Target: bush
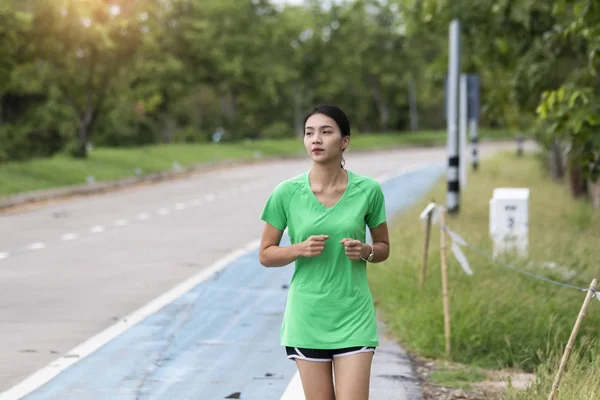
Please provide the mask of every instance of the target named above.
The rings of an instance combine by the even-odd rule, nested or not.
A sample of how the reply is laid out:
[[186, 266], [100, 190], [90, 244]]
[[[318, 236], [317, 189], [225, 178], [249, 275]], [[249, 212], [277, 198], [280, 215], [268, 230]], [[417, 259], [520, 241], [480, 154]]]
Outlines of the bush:
[[5, 124], [0, 127], [0, 162], [16, 161], [20, 161], [34, 158], [49, 157], [62, 150], [66, 143], [66, 140], [58, 131], [50, 129], [43, 129], [35, 130], [27, 126], [20, 126], [9, 124]]
[[268, 139], [275, 139], [292, 138], [295, 136], [292, 128], [287, 124], [281, 121], [277, 121], [269, 125], [264, 128], [261, 133], [263, 138]]

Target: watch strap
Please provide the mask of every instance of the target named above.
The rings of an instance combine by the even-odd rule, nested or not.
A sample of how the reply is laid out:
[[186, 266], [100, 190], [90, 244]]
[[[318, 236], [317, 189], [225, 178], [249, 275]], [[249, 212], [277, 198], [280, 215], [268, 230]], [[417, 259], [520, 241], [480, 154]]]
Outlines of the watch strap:
[[365, 259], [366, 258], [362, 258], [363, 261], [370, 262], [372, 261], [374, 254], [374, 248], [373, 246], [369, 244], [369, 245], [371, 248], [371, 250], [369, 256]]

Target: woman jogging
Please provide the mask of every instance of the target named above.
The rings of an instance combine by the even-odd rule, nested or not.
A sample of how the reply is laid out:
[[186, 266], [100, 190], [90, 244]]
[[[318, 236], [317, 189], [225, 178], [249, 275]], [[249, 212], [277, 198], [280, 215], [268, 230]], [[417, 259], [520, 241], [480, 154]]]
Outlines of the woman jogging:
[[[389, 257], [389, 241], [384, 198], [379, 182], [344, 169], [343, 153], [350, 143], [350, 123], [343, 111], [334, 106], [321, 106], [314, 109], [305, 119], [304, 145], [313, 162], [311, 170], [277, 184], [265, 206], [261, 218], [265, 223], [260, 245], [259, 256], [261, 264], [267, 267], [280, 267], [295, 262], [295, 270], [291, 281], [281, 333], [281, 345], [285, 346], [288, 358], [296, 361], [306, 400], [368, 400], [372, 359], [378, 340], [375, 311], [367, 278], [367, 262], [382, 262]], [[280, 246], [281, 237], [287, 227], [291, 246]], [[370, 229], [373, 245], [366, 244], [366, 225]]]

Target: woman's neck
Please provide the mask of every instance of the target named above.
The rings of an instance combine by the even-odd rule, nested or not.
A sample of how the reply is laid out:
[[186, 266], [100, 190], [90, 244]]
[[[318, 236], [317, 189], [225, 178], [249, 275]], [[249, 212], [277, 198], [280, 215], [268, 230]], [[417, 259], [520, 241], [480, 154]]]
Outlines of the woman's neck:
[[310, 182], [322, 188], [331, 188], [339, 186], [346, 183], [347, 179], [347, 171], [341, 167], [339, 163], [329, 164], [320, 164], [314, 163], [313, 167], [310, 173]]

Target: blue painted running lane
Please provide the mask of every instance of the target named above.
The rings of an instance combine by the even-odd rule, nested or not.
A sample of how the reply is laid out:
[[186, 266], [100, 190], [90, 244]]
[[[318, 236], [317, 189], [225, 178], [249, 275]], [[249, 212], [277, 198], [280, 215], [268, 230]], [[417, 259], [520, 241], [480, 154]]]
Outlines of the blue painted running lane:
[[[115, 400], [201, 400], [222, 399], [239, 391], [241, 399], [274, 400], [279, 399], [296, 371], [296, 365], [286, 358], [284, 349], [279, 346], [279, 333], [287, 295], [287, 287], [293, 272], [293, 267], [267, 269], [258, 264], [257, 251], [252, 251], [238, 259], [218, 273], [74, 365], [37, 390], [26, 396], [25, 400], [96, 400], [100, 399]], [[382, 183], [389, 216], [417, 201], [433, 186], [444, 170], [441, 165], [410, 172]], [[282, 241], [290, 243], [286, 234]]]

